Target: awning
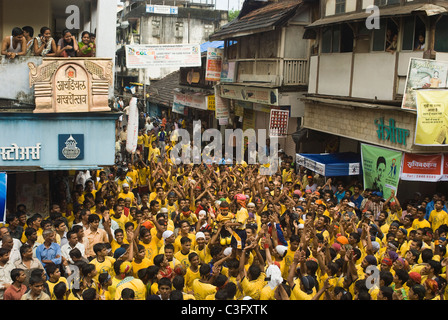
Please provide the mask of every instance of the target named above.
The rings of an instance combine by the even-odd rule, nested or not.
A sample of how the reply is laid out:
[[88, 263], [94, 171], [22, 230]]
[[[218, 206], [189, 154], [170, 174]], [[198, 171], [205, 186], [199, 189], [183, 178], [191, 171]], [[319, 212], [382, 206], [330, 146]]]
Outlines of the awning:
[[[402, 15], [409, 15], [413, 13], [420, 12], [425, 12], [428, 16], [437, 14], [441, 14], [447, 12], [446, 6], [431, 5], [418, 3], [419, 4], [409, 4], [401, 6], [381, 7], [380, 10], [380, 18], [401, 16]], [[364, 10], [360, 12], [356, 12], [345, 14], [328, 16], [317, 20], [305, 27], [306, 28], [313, 28], [331, 25], [341, 23], [347, 23], [361, 21], [365, 21], [368, 17], [372, 15], [372, 12], [366, 11]]]
[[344, 153], [324, 154], [296, 154], [296, 164], [306, 168], [323, 176], [329, 177], [340, 176], [348, 176], [361, 174], [361, 158], [360, 154], [349, 152]]

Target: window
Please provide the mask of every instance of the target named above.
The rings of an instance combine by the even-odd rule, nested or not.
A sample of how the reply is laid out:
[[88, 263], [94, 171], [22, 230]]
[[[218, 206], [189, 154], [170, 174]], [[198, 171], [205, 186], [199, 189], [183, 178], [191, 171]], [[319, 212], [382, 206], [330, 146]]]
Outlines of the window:
[[374, 5], [379, 6], [384, 6], [388, 5], [399, 4], [400, 2], [400, 0], [375, 0], [374, 3]]
[[155, 37], [160, 37], [160, 20], [153, 20], [152, 23], [152, 36]]
[[175, 37], [178, 38], [182, 38], [183, 36], [183, 22], [176, 22], [175, 27]]
[[352, 30], [347, 24], [340, 25], [324, 28], [322, 32], [322, 53], [341, 52], [353, 52], [353, 40], [354, 38]]
[[448, 52], [448, 16], [444, 15], [445, 16], [442, 16], [440, 20], [436, 23], [435, 38], [434, 50], [440, 52]]
[[347, 0], [336, 0], [335, 12], [336, 14], [341, 13], [345, 13], [346, 1]]
[[380, 29], [373, 29], [373, 38], [372, 51], [397, 51], [398, 30], [399, 32], [398, 27], [396, 23], [391, 19], [380, 19]]
[[425, 25], [421, 18], [417, 16], [410, 16], [403, 19], [403, 31], [402, 46], [402, 50], [424, 50], [425, 39], [425, 35], [426, 31]]

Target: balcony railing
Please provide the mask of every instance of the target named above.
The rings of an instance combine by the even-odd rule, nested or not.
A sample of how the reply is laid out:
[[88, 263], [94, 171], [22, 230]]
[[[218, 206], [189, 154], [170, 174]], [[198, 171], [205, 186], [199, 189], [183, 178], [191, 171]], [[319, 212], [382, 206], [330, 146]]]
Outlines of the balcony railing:
[[283, 72], [283, 85], [308, 85], [308, 59], [286, 59], [282, 62], [284, 63]]
[[230, 60], [237, 62], [237, 82], [249, 82], [268, 83], [275, 86], [289, 86], [308, 85], [308, 59], [295, 59], [273, 58], [253, 58], [251, 59], [240, 59]]

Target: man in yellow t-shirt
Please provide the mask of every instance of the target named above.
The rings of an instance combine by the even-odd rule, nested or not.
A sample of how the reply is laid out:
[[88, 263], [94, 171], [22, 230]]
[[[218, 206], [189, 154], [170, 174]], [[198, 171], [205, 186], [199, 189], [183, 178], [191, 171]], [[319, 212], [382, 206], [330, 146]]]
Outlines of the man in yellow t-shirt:
[[149, 148], [148, 157], [148, 161], [154, 161], [156, 164], [160, 158], [161, 154], [160, 150], [157, 146], [156, 142], [154, 140], [151, 144], [151, 147]]
[[98, 282], [98, 278], [101, 273], [109, 273], [112, 278], [115, 274], [113, 269], [113, 265], [116, 260], [112, 257], [108, 256], [108, 250], [105, 244], [106, 243], [98, 243], [93, 246], [93, 250], [96, 256], [90, 263], [94, 265], [97, 271], [97, 273], [94, 278], [94, 280]]
[[443, 210], [443, 208], [444, 204], [442, 200], [436, 200], [434, 206], [434, 210], [432, 210], [429, 217], [429, 221], [434, 232], [443, 224], [448, 224], [448, 213]]
[[123, 261], [119, 268], [120, 272], [120, 276], [124, 279], [118, 283], [115, 292], [115, 300], [121, 300], [121, 293], [125, 288], [129, 288], [133, 290], [135, 294], [135, 300], [146, 300], [146, 296], [147, 290], [146, 285], [140, 279], [133, 277], [133, 271], [132, 264], [128, 261]]
[[417, 209], [416, 219], [414, 219], [412, 225], [412, 229], [416, 230], [421, 228], [430, 227], [431, 227], [431, 225], [424, 217], [426, 213], [426, 210], [422, 207]]
[[216, 286], [212, 285], [209, 281], [211, 272], [211, 268], [209, 264], [202, 264], [199, 269], [200, 277], [199, 279], [195, 279], [192, 284], [192, 289], [194, 293], [194, 296], [196, 300], [205, 300], [207, 296], [216, 292]]

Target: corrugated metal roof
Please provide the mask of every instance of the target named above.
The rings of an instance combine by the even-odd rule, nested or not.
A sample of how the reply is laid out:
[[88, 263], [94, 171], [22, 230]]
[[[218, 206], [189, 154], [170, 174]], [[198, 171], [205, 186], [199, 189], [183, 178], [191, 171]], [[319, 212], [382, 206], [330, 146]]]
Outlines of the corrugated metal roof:
[[[313, 28], [335, 24], [347, 22], [352, 22], [361, 21], [366, 19], [373, 14], [364, 10], [360, 12], [356, 12], [345, 14], [340, 14], [323, 18], [315, 21], [305, 28]], [[428, 12], [425, 10], [434, 10], [436, 6], [435, 5], [429, 6], [426, 4], [419, 3], [415, 4], [407, 4], [402, 6], [380, 7], [380, 18], [412, 14], [414, 12]], [[440, 6], [440, 8], [442, 11], [448, 7], [446, 3]]]
[[210, 37], [211, 40], [223, 40], [239, 34], [261, 32], [267, 29], [283, 25], [296, 13], [298, 8], [302, 5], [302, 0], [288, 0], [274, 3], [269, 3], [262, 7], [252, 11], [240, 18], [234, 19], [212, 35]]
[[173, 101], [174, 89], [178, 87], [179, 85], [180, 70], [178, 70], [169, 74], [163, 78], [157, 81], [153, 81], [149, 87], [148, 94], [149, 92], [149, 96], [148, 100], [153, 103], [171, 107]]

